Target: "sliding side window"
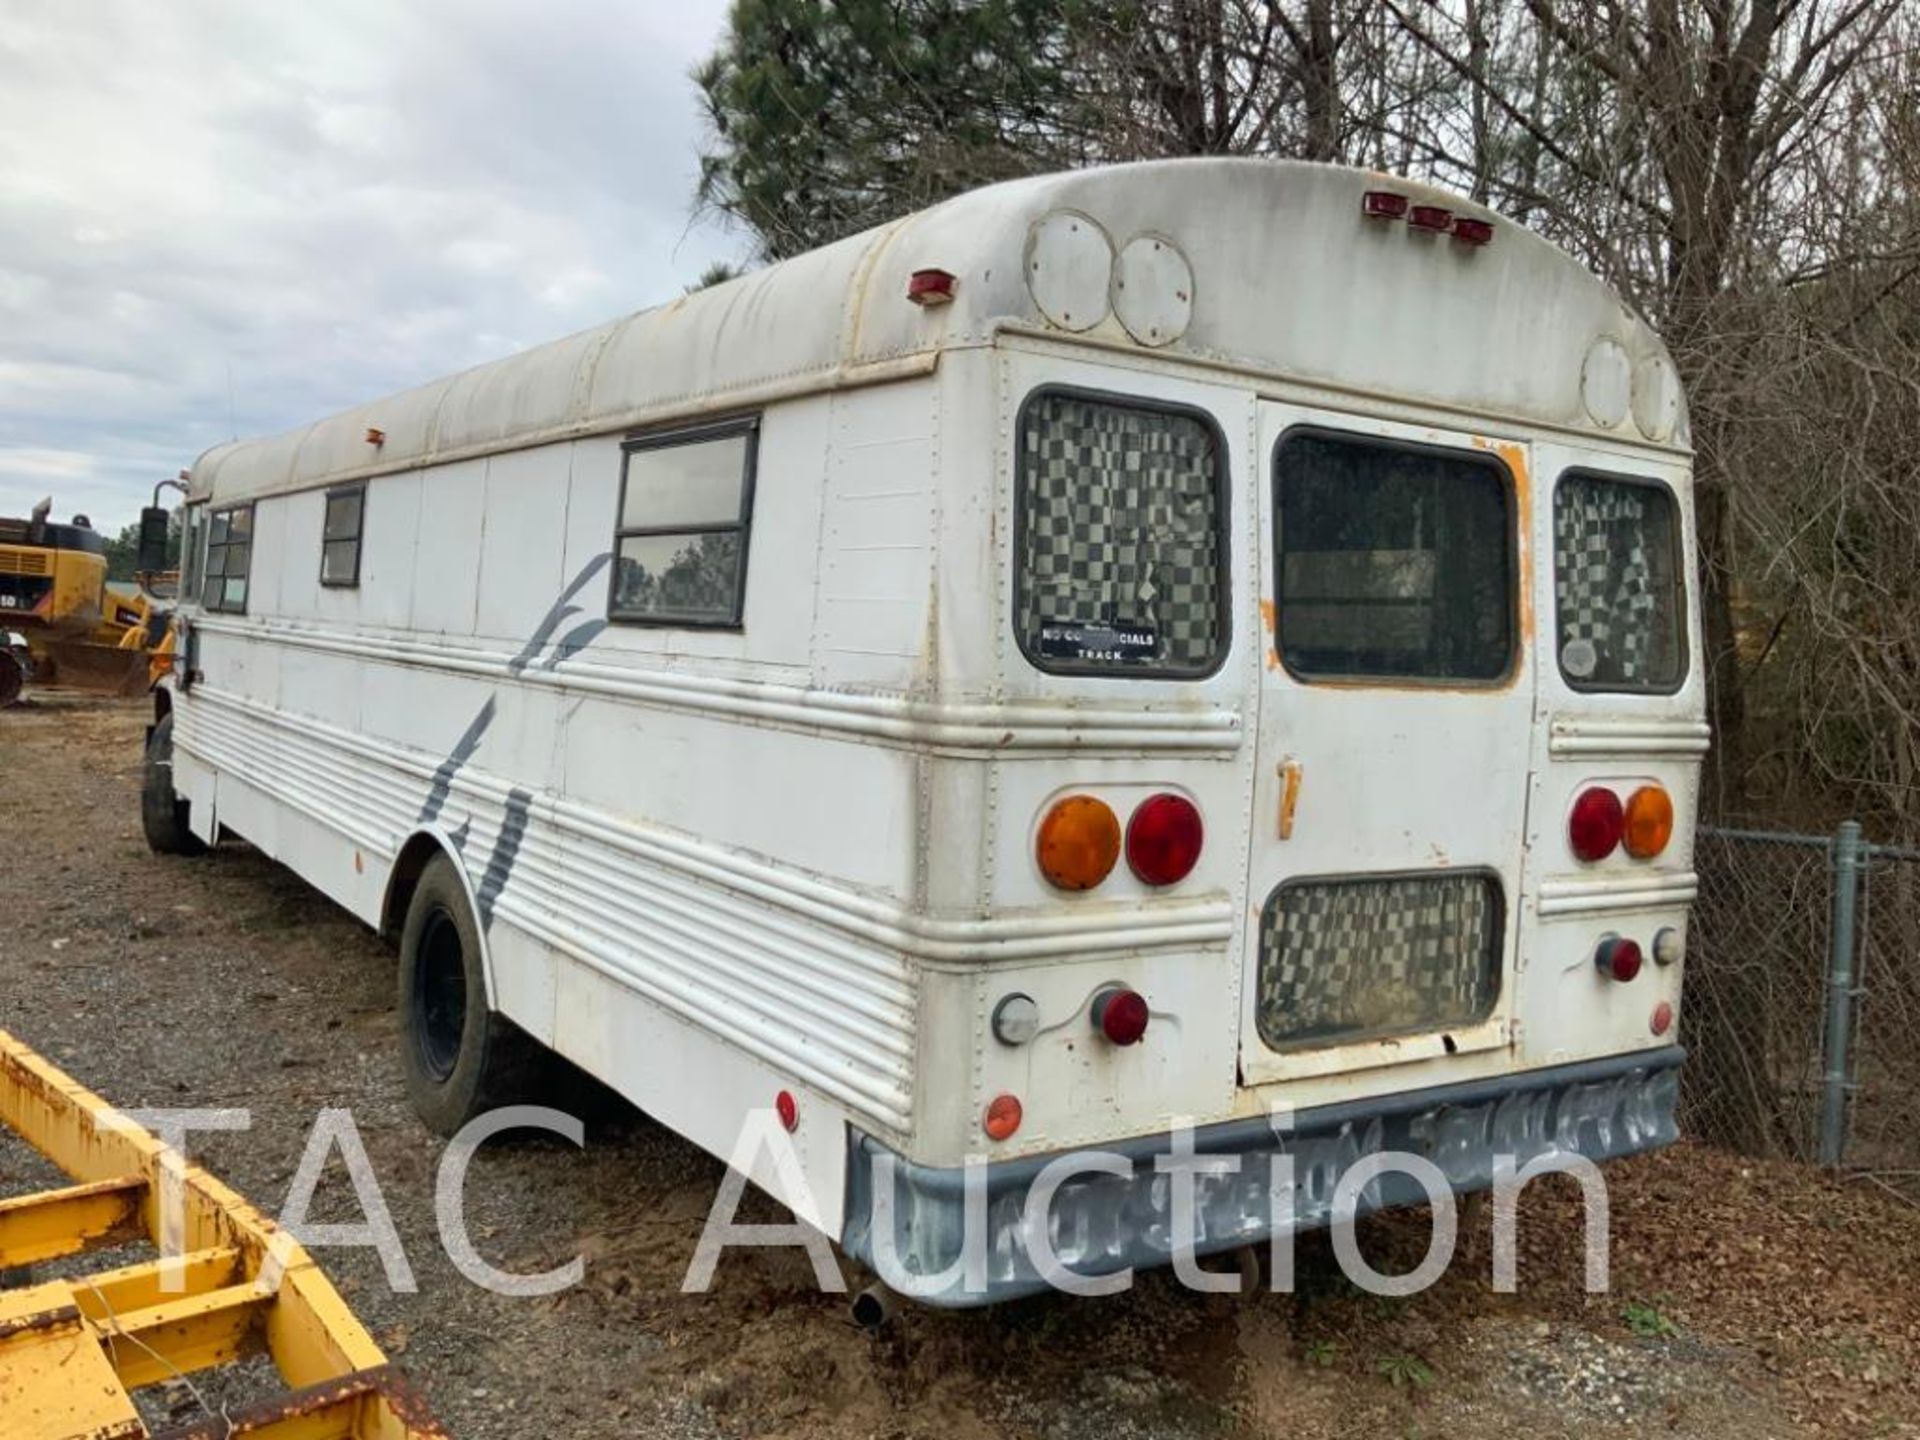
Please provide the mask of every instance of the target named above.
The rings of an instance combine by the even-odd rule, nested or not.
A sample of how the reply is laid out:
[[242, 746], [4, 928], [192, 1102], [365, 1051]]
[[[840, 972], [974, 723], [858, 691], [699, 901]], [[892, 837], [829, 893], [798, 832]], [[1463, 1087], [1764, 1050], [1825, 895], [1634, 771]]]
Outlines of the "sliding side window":
[[202, 599], [203, 608], [224, 613], [245, 614], [247, 602], [252, 535], [253, 506], [249, 504], [216, 511], [210, 516]]
[[742, 624], [748, 537], [757, 446], [757, 419], [634, 439], [623, 448], [623, 475], [609, 611], [614, 621], [681, 627], [737, 628]]
[[1200, 412], [1051, 388], [1032, 395], [1021, 415], [1015, 525], [1014, 616], [1018, 643], [1030, 662], [1043, 671], [1168, 679], [1201, 677], [1219, 669], [1230, 643], [1226, 578], [1224, 446], [1212, 421]]
[[325, 497], [321, 571], [320, 579], [323, 586], [343, 588], [357, 587], [359, 580], [360, 552], [364, 525], [366, 489], [363, 483], [328, 490]]

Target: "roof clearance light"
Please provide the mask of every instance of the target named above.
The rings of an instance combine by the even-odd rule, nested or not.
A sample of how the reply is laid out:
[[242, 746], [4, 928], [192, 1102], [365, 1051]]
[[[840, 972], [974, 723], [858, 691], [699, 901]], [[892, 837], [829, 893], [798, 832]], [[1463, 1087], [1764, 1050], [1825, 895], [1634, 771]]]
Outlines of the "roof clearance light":
[[952, 273], [935, 267], [913, 271], [908, 281], [907, 298], [912, 302], [924, 308], [949, 304], [953, 299], [957, 280]]
[[1395, 220], [1405, 218], [1410, 202], [1407, 196], [1393, 191], [1368, 191], [1363, 194], [1363, 215], [1369, 218]]
[[1150, 1013], [1146, 1000], [1137, 992], [1121, 986], [1109, 986], [1095, 995], [1089, 1018], [1111, 1044], [1122, 1047], [1134, 1044], [1142, 1038], [1149, 1023]]
[[1621, 802], [1613, 791], [1604, 787], [1593, 787], [1581, 793], [1575, 800], [1568, 822], [1569, 845], [1576, 857], [1586, 862], [1598, 862], [1611, 854], [1620, 841], [1624, 820]]
[[1054, 803], [1041, 822], [1037, 838], [1037, 861], [1048, 882], [1064, 890], [1089, 890], [1106, 879], [1120, 855], [1122, 837], [1119, 823], [1110, 807], [1094, 796], [1070, 795]]
[[1426, 205], [1413, 205], [1408, 214], [1409, 227], [1417, 230], [1440, 233], [1451, 229], [1453, 222], [1452, 212], [1444, 207]]
[[1674, 821], [1673, 804], [1664, 789], [1655, 784], [1636, 789], [1627, 801], [1624, 813], [1623, 844], [1629, 855], [1642, 860], [1659, 856], [1671, 839]]
[[1643, 954], [1640, 946], [1633, 940], [1610, 934], [1602, 938], [1596, 948], [1594, 957], [1595, 965], [1602, 976], [1621, 983], [1631, 982], [1638, 974], [1643, 964]]
[[790, 1091], [782, 1090], [777, 1093], [775, 1108], [783, 1128], [789, 1132], [796, 1131], [799, 1122], [796, 1099]]
[[1023, 1108], [1019, 1099], [1013, 1095], [1004, 1093], [995, 1097], [987, 1106], [983, 1120], [983, 1129], [990, 1139], [997, 1141], [1008, 1139], [1019, 1129], [1023, 1116]]
[[1164, 793], [1152, 796], [1137, 807], [1128, 821], [1125, 839], [1126, 854], [1130, 868], [1143, 883], [1153, 886], [1170, 886], [1187, 877], [1197, 862], [1203, 845], [1204, 829], [1200, 813], [1190, 801], [1176, 794]]
[[1467, 217], [1457, 217], [1453, 223], [1452, 233], [1456, 240], [1471, 246], [1482, 246], [1488, 244], [1493, 239], [1494, 228], [1492, 222], [1486, 220]]

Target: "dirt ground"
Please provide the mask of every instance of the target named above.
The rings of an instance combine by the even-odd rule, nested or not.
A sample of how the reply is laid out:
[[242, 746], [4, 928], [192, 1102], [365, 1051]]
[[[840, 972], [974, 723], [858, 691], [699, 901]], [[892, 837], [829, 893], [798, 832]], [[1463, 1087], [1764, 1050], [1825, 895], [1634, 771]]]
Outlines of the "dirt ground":
[[[468, 1181], [469, 1226], [489, 1262], [531, 1272], [585, 1255], [585, 1282], [547, 1300], [500, 1298], [461, 1279], [436, 1243], [431, 1196], [441, 1145], [410, 1116], [397, 1075], [391, 951], [302, 883], [237, 842], [195, 861], [151, 857], [140, 838], [136, 796], [144, 706], [47, 692], [0, 716], [0, 1023], [117, 1104], [248, 1108], [250, 1132], [201, 1136], [194, 1155], [268, 1211], [278, 1211], [319, 1108], [350, 1107], [411, 1260], [418, 1292], [393, 1293], [372, 1250], [319, 1251], [349, 1301], [461, 1440], [535, 1436], [1025, 1437], [1614, 1436], [1920, 1435], [1920, 1212], [1876, 1188], [1689, 1145], [1612, 1167], [1612, 1293], [1585, 1295], [1575, 1194], [1555, 1181], [1535, 1185], [1523, 1203], [1520, 1293], [1492, 1293], [1485, 1219], [1470, 1209], [1449, 1277], [1420, 1297], [1382, 1301], [1345, 1283], [1321, 1239], [1301, 1242], [1296, 1293], [1203, 1298], [1151, 1274], [1124, 1296], [1095, 1302], [1053, 1296], [968, 1314], [909, 1311], [876, 1336], [851, 1326], [843, 1297], [818, 1295], [799, 1252], [730, 1253], [706, 1296], [678, 1290], [722, 1168], [635, 1112], [603, 1106], [585, 1148], [509, 1135], [480, 1152]], [[1362, 1249], [1382, 1269], [1411, 1267], [1427, 1244], [1425, 1216], [1402, 1214], [1363, 1223]], [[337, 1158], [314, 1220], [359, 1219]], [[44, 1183], [14, 1148], [0, 1147], [0, 1195]], [[160, 1397], [180, 1420], [195, 1416], [183, 1390]]]

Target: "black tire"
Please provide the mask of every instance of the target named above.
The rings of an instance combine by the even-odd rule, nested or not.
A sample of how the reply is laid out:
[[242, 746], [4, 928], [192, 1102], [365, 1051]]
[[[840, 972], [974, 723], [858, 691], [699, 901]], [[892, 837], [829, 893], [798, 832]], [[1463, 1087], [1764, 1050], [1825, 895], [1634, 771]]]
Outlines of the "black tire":
[[0, 708], [9, 707], [17, 701], [25, 686], [26, 672], [18, 657], [10, 650], [0, 646]]
[[413, 894], [401, 934], [398, 991], [402, 1036], [402, 1067], [409, 1099], [423, 1123], [440, 1135], [452, 1137], [473, 1117], [523, 1098], [534, 1088], [541, 1050], [529, 1037], [487, 1007], [480, 932], [453, 863], [442, 853], [427, 863]]
[[204, 853], [207, 847], [189, 828], [189, 803], [179, 798], [173, 787], [171, 758], [173, 717], [170, 713], [163, 717], [152, 733], [146, 750], [141, 803], [143, 830], [150, 849], [157, 853], [184, 856], [196, 856]]

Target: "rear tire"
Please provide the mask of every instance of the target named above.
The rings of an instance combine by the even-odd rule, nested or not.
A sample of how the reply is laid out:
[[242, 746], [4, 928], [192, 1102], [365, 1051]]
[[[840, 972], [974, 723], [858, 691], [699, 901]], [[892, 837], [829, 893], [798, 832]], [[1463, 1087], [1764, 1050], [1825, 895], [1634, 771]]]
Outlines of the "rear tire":
[[398, 988], [402, 1035], [402, 1067], [409, 1100], [423, 1122], [440, 1135], [452, 1137], [473, 1117], [523, 1097], [531, 1090], [540, 1058], [539, 1046], [487, 1005], [480, 932], [454, 864], [442, 853], [428, 862], [413, 893], [401, 936]]
[[172, 737], [173, 716], [169, 712], [156, 726], [147, 744], [141, 802], [143, 830], [150, 849], [157, 853], [196, 857], [208, 848], [189, 827], [189, 803], [177, 796], [172, 783]]
[[10, 650], [0, 646], [0, 709], [7, 708], [16, 702], [24, 688], [26, 680], [26, 672], [17, 656]]

